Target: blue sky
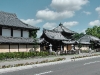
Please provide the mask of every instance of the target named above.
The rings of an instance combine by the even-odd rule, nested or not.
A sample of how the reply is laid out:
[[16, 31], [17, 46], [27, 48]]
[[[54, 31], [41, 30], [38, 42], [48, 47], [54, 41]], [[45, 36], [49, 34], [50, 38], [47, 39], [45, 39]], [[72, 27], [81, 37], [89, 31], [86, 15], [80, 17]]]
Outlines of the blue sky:
[[28, 24], [35, 26], [40, 27], [40, 31], [38, 31], [38, 37], [42, 34], [42, 30], [43, 28], [50, 29], [51, 29], [58, 26], [60, 22], [65, 26], [70, 29], [72, 30], [81, 33], [79, 32], [83, 32], [89, 27], [94, 27], [92, 26], [96, 25], [100, 26], [100, 0], [0, 0], [0, 11], [10, 12], [11, 13], [15, 13], [19, 19]]

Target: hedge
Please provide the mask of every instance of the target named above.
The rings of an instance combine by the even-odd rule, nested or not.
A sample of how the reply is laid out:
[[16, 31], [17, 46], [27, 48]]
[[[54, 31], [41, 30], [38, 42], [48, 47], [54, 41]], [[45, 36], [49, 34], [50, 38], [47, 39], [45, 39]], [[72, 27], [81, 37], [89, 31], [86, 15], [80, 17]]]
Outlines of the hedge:
[[0, 53], [0, 60], [10, 59], [19, 58], [26, 58], [38, 56], [48, 56], [50, 54], [47, 52], [42, 51], [40, 52], [10, 52], [4, 53]]

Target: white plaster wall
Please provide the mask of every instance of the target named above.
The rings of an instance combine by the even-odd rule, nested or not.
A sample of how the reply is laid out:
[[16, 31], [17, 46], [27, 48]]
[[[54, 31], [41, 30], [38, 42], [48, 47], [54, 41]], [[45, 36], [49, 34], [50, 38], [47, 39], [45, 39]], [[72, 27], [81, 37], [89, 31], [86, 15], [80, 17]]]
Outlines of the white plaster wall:
[[13, 37], [21, 37], [21, 30], [13, 30]]
[[33, 45], [27, 45], [27, 52], [29, 52], [32, 48], [33, 50]]
[[[80, 49], [82, 50], [89, 50], [89, 45], [82, 45], [82, 47]], [[79, 49], [79, 47], [77, 46], [79, 45], [75, 45], [75, 49]]]
[[19, 45], [19, 52], [26, 52], [27, 51], [26, 46], [27, 45]]
[[10, 52], [18, 52], [18, 45], [10, 45]]
[[29, 38], [29, 31], [23, 31], [23, 37], [28, 38]]
[[75, 45], [75, 49], [78, 50], [79, 49], [78, 45]]
[[6, 52], [9, 52], [9, 45], [0, 45], [0, 53], [4, 52], [2, 53]]
[[40, 52], [40, 46], [39, 46], [36, 51]]
[[67, 45], [64, 46], [64, 51], [67, 51]]
[[5, 36], [10, 37], [11, 35], [11, 29], [2, 29], [2, 36]]
[[81, 50], [89, 50], [89, 48], [87, 47], [81, 47]]

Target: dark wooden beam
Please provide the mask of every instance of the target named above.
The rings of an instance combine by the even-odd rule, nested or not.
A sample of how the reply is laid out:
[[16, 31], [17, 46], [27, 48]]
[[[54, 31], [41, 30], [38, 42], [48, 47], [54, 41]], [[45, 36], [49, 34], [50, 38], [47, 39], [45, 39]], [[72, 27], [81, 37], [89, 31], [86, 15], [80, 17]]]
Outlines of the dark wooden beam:
[[0, 35], [2, 35], [2, 27], [0, 27]]

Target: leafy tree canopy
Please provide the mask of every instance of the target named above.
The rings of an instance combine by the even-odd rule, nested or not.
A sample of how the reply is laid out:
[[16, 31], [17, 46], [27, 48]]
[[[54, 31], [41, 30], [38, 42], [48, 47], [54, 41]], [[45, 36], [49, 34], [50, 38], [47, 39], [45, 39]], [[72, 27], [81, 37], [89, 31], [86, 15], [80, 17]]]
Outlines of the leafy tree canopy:
[[100, 37], [100, 26], [94, 26], [91, 28], [87, 28], [85, 32], [86, 32], [86, 34], [98, 37], [99, 39]]
[[33, 30], [35, 31], [31, 31], [29, 35], [31, 37], [34, 39], [34, 43], [33, 46], [34, 50], [32, 49], [31, 51], [36, 51], [39, 46], [37, 42], [38, 39], [36, 38], [37, 36], [37, 30]]
[[73, 39], [76, 40], [77, 40], [86, 34], [83, 33], [77, 33], [73, 35]]
[[30, 37], [35, 38], [37, 37], [37, 30], [33, 30], [35, 31], [31, 31], [29, 35]]

